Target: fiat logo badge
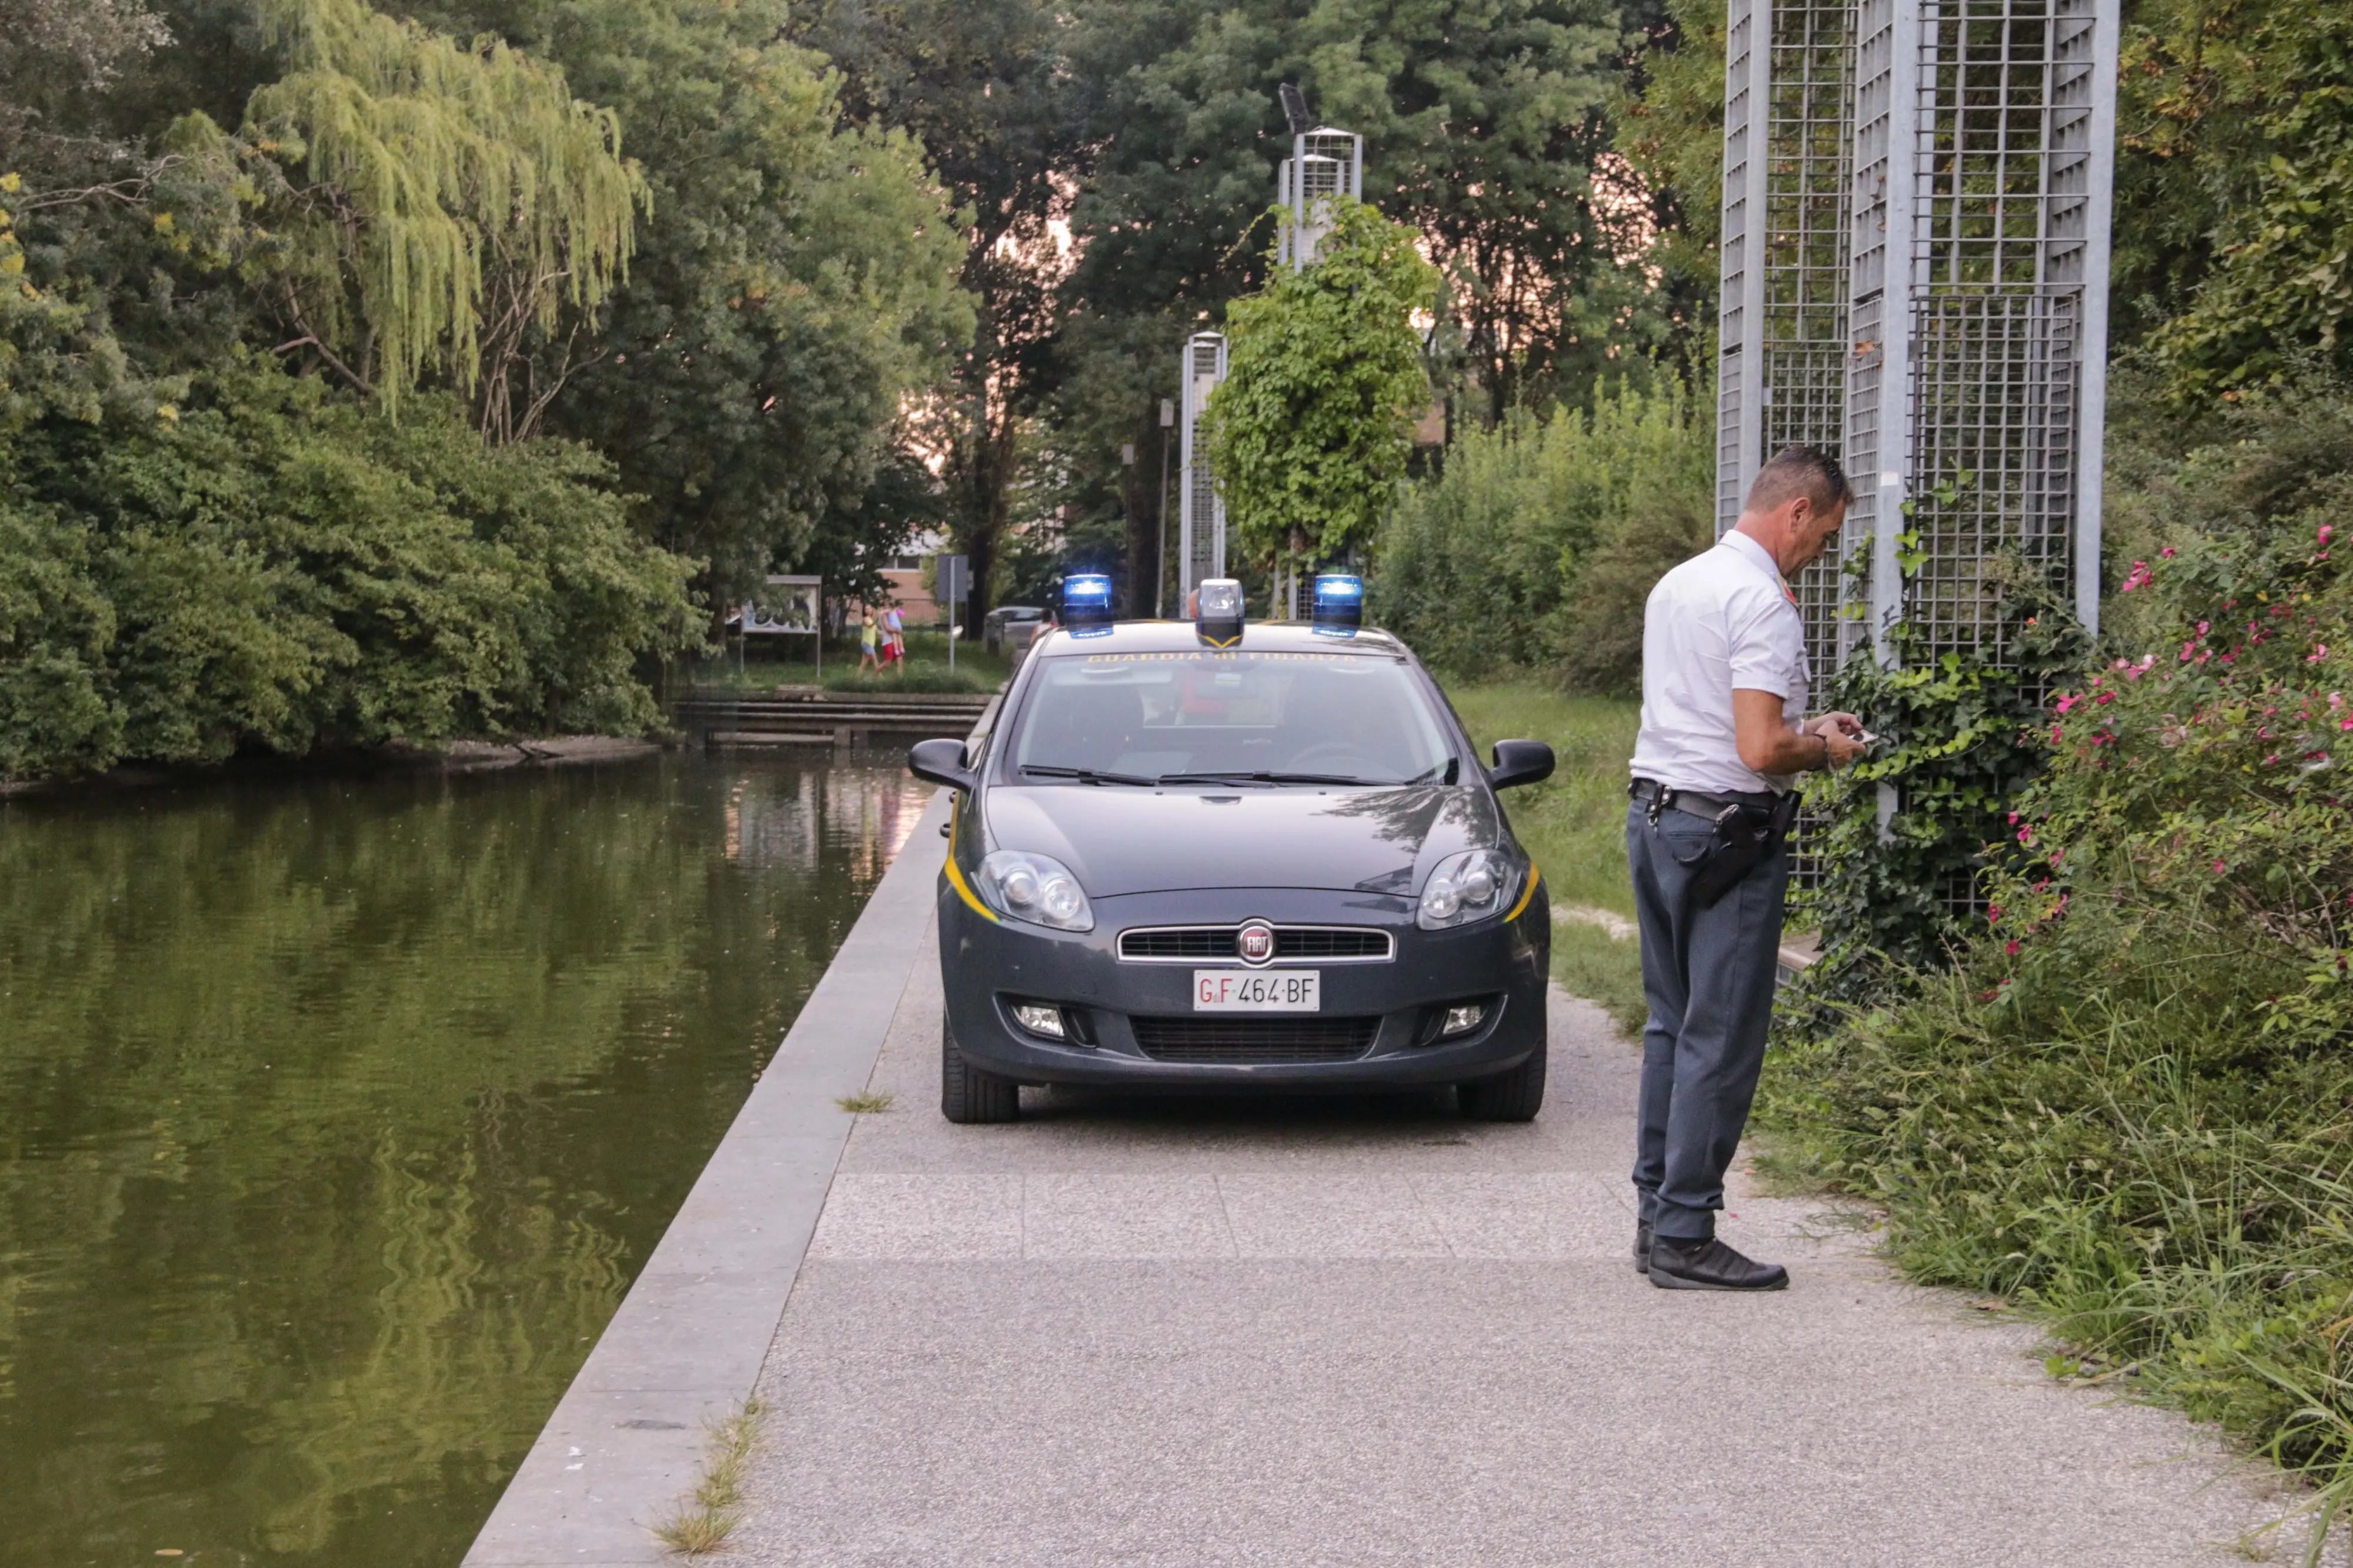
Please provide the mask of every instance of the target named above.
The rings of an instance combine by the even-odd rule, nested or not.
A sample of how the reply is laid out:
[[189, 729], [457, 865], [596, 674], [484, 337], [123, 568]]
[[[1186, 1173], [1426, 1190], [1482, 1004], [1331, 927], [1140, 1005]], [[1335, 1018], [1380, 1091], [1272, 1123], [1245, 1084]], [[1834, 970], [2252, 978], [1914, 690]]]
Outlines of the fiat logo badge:
[[1270, 961], [1275, 953], [1275, 934], [1273, 929], [1263, 921], [1253, 921], [1241, 926], [1238, 931], [1237, 945], [1239, 955], [1247, 963], [1262, 964]]

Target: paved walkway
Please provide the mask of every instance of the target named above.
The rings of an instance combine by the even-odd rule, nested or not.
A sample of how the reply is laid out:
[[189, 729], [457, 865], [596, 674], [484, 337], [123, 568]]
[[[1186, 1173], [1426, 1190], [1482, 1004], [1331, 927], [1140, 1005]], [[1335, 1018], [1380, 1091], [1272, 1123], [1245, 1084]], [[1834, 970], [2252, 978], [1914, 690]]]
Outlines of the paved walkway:
[[1019, 1125], [955, 1129], [937, 1117], [937, 967], [919, 959], [872, 1079], [899, 1109], [860, 1120], [849, 1142], [761, 1380], [773, 1415], [732, 1560], [764, 1564], [2042, 1564], [2133, 1568], [2245, 1562], [2228, 1543], [2286, 1506], [2257, 1471], [2226, 1469], [2209, 1437], [2176, 1416], [2048, 1380], [2029, 1331], [1899, 1283], [1817, 1205], [1738, 1194], [1726, 1238], [1793, 1267], [1793, 1289], [1758, 1299], [1656, 1291], [1630, 1268], [1628, 1162], [1636, 1057], [1596, 1009], [1556, 994], [1551, 1105], [1533, 1127], [1468, 1125], [1429, 1101], [1176, 1104], [1027, 1091]]

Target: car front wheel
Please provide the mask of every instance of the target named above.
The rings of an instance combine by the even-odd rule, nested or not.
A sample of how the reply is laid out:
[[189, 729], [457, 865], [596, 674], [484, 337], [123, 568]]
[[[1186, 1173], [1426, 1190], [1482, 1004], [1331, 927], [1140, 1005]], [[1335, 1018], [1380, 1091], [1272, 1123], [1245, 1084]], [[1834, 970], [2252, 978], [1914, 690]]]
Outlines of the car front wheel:
[[1018, 1094], [1017, 1082], [975, 1068], [960, 1051], [948, 1021], [944, 1017], [942, 1042], [942, 1113], [951, 1123], [966, 1124], [1012, 1122], [1018, 1116]]
[[1458, 1084], [1458, 1100], [1461, 1112], [1469, 1119], [1493, 1121], [1530, 1121], [1537, 1116], [1543, 1104], [1546, 1077], [1546, 1046], [1541, 1042], [1525, 1061], [1504, 1073]]

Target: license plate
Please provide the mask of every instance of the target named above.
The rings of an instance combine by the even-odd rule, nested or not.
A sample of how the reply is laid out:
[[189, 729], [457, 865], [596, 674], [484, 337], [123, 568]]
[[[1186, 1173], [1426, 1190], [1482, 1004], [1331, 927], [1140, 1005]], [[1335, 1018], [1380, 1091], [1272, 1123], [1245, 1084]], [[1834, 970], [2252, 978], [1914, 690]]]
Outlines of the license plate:
[[1261, 1013], [1315, 1012], [1320, 1009], [1320, 971], [1272, 971], [1256, 972], [1217, 969], [1193, 972], [1193, 1006], [1196, 1011]]

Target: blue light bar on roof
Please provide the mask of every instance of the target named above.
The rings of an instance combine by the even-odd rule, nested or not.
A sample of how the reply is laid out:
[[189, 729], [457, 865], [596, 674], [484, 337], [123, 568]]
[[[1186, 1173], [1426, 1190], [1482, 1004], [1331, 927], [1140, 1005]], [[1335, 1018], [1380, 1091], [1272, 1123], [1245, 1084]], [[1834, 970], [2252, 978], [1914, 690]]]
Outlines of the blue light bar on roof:
[[1074, 574], [1066, 577], [1063, 585], [1063, 621], [1071, 626], [1108, 625], [1113, 618], [1113, 585], [1111, 576], [1103, 574]]
[[1313, 605], [1313, 623], [1316, 627], [1356, 628], [1362, 625], [1364, 589], [1362, 579], [1353, 574], [1321, 574], [1314, 581]]

